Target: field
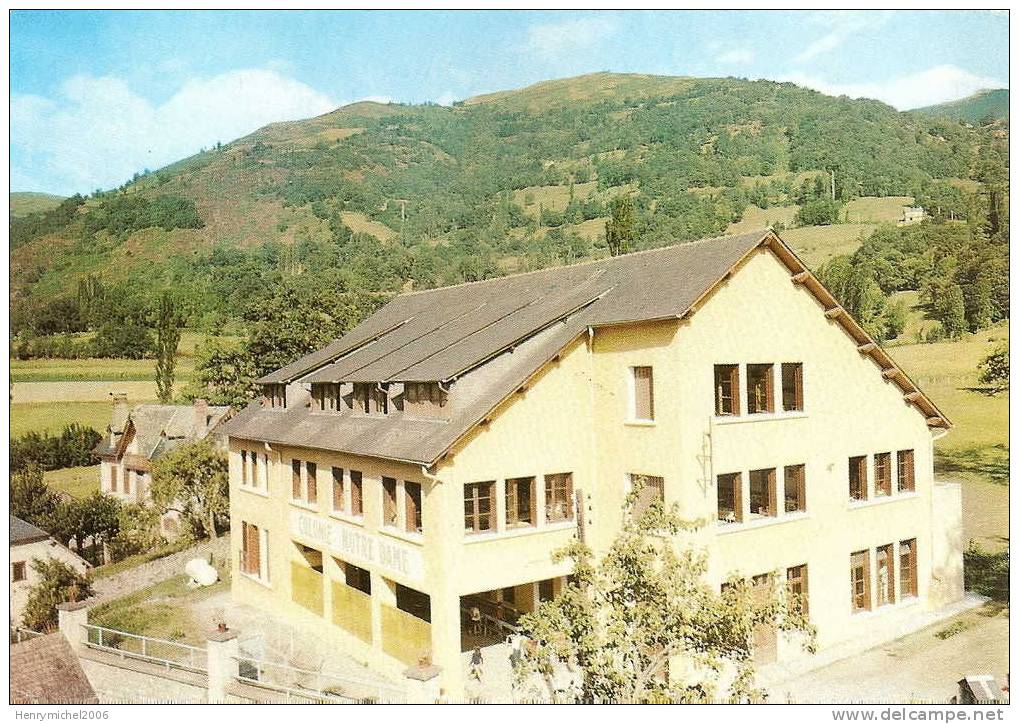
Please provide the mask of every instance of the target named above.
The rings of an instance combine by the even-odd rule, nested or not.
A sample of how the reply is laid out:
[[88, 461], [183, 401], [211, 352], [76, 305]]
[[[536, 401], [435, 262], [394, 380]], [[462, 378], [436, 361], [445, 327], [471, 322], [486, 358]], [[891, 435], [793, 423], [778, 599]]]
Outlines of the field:
[[[11, 381], [15, 383], [35, 382], [94, 381], [153, 381], [155, 376], [155, 361], [151, 359], [134, 360], [126, 359], [50, 359], [20, 360], [12, 359], [10, 363]], [[179, 359], [175, 375], [181, 381], [190, 379], [192, 368], [189, 359]]]
[[63, 201], [63, 197], [39, 192], [11, 192], [9, 203], [11, 216], [26, 216], [32, 213], [41, 213], [57, 207]]
[[99, 465], [62, 469], [44, 472], [44, 481], [53, 490], [65, 493], [74, 498], [84, 498], [99, 489]]
[[1008, 544], [1009, 441], [1008, 392], [991, 395], [980, 388], [977, 379], [977, 363], [1000, 343], [1009, 340], [1007, 323], [966, 337], [956, 341], [931, 344], [908, 344], [890, 348], [890, 354], [953, 422], [954, 428], [935, 443], [935, 479], [960, 481], [963, 485], [963, 526], [967, 539], [975, 540], [984, 548], [997, 551]]
[[78, 402], [74, 403], [54, 402], [32, 403], [12, 404], [10, 408], [10, 436], [17, 437], [32, 431], [43, 433], [59, 433], [67, 424], [76, 423], [88, 426], [103, 432], [109, 423], [112, 406], [112, 402]]
[[342, 211], [341, 216], [344, 224], [348, 227], [355, 233], [365, 233], [373, 236], [377, 238], [381, 241], [387, 241], [397, 235], [396, 232], [385, 225], [372, 219], [360, 212]]

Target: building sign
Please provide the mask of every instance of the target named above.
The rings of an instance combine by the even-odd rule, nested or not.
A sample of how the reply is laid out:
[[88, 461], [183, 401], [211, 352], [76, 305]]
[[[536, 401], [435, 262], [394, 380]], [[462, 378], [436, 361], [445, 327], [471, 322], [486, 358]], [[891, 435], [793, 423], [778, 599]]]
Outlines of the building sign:
[[394, 574], [405, 580], [424, 581], [424, 560], [420, 550], [382, 535], [372, 534], [338, 521], [321, 517], [298, 510], [291, 510], [290, 525], [292, 533], [303, 539], [319, 543], [330, 553], [355, 565], [374, 568], [381, 573]]

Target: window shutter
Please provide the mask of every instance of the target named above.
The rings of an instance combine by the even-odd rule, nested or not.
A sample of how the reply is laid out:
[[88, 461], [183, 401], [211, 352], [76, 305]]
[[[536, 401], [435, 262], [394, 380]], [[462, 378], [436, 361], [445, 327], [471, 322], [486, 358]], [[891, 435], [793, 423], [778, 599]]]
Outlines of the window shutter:
[[312, 504], [317, 502], [317, 465], [313, 462], [306, 462], [307, 478], [307, 502]]
[[301, 460], [292, 460], [292, 498], [299, 501], [302, 497], [301, 470]]
[[634, 386], [634, 418], [642, 420], [654, 420], [653, 377], [652, 368], [647, 366], [632, 367]]

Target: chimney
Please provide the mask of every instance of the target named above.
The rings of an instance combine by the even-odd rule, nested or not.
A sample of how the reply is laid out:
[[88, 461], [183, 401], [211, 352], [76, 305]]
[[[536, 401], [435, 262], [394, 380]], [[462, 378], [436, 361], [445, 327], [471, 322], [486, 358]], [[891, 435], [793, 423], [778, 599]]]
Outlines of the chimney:
[[193, 405], [194, 409], [194, 425], [197, 436], [202, 436], [206, 433], [209, 421], [208, 405], [207, 400], [200, 398], [196, 398]]
[[123, 429], [128, 417], [128, 413], [127, 392], [110, 392], [113, 402], [110, 429], [120, 432]]

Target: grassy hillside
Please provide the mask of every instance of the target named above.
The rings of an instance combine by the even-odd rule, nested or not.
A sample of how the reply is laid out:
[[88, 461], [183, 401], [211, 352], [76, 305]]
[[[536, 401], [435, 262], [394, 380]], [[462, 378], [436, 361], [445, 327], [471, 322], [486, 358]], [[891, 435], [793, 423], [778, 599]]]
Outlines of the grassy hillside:
[[42, 213], [55, 208], [63, 201], [64, 197], [38, 192], [11, 192], [10, 197], [10, 216], [21, 217], [34, 213]]
[[791, 84], [723, 78], [681, 78], [600, 73], [475, 97], [453, 107], [358, 103], [312, 119], [270, 125], [250, 135], [134, 179], [121, 188], [12, 221], [11, 281], [15, 331], [34, 324], [45, 304], [74, 294], [79, 282], [94, 277], [122, 296], [150, 299], [157, 290], [171, 287], [186, 300], [191, 316], [212, 328], [237, 317], [276, 283], [302, 276], [337, 292], [394, 293], [402, 289], [431, 287], [606, 255], [604, 227], [612, 200], [624, 194], [634, 197], [636, 247], [647, 248], [722, 233], [735, 222], [755, 220], [753, 208], [768, 208], [765, 220], [826, 191], [825, 178], [834, 169], [838, 197], [851, 202], [847, 228], [822, 230], [833, 239], [817, 242], [843, 251], [891, 213], [870, 213], [855, 197], [870, 197], [879, 207], [886, 198], [915, 196], [936, 178], [970, 182], [980, 132], [949, 120], [898, 112], [876, 101], [829, 97]]
[[912, 112], [933, 117], [944, 117], [972, 124], [985, 123], [989, 121], [1008, 120], [1009, 116], [1009, 89], [994, 89], [981, 91], [962, 99], [932, 106], [916, 109]]

